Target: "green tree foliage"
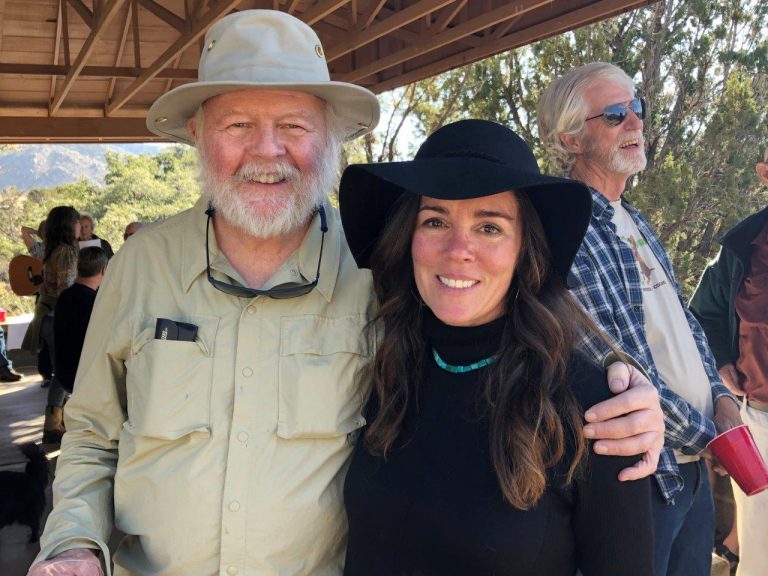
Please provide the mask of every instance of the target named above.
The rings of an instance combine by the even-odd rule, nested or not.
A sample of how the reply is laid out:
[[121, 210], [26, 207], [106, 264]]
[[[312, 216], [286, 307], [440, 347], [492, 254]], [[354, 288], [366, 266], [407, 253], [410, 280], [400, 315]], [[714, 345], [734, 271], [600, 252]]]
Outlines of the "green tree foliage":
[[86, 180], [49, 189], [22, 192], [10, 187], [0, 193], [0, 272], [0, 305], [14, 313], [30, 312], [33, 307], [33, 298], [21, 298], [14, 295], [7, 284], [8, 261], [15, 255], [27, 253], [20, 236], [21, 225], [36, 228], [52, 208], [58, 205], [70, 205], [82, 212], [87, 212], [94, 218], [96, 233], [107, 240], [117, 251], [123, 242], [122, 236], [125, 225], [132, 221], [157, 222], [192, 206], [199, 196], [195, 150], [186, 146], [174, 146], [155, 155], [143, 154], [136, 156], [117, 154], [107, 154], [108, 168], [104, 186], [97, 186]]
[[383, 102], [389, 125], [413, 126], [410, 130], [378, 130], [368, 140], [369, 148], [380, 152], [365, 154], [352, 147], [349, 157], [356, 161], [379, 161], [408, 157], [424, 136], [445, 123], [460, 118], [488, 118], [509, 125], [531, 144], [545, 172], [555, 171], [539, 144], [536, 123], [536, 105], [543, 90], [554, 79], [574, 67], [593, 61], [612, 61], [630, 74], [649, 103], [649, 116], [645, 122], [648, 168], [631, 182], [626, 196], [648, 216], [668, 248], [685, 295], [691, 294], [706, 263], [718, 251], [717, 237], [743, 218], [768, 204], [768, 190], [759, 187], [754, 168], [768, 142], [768, 3], [757, 0], [663, 0], [646, 7], [417, 83], [387, 96]]

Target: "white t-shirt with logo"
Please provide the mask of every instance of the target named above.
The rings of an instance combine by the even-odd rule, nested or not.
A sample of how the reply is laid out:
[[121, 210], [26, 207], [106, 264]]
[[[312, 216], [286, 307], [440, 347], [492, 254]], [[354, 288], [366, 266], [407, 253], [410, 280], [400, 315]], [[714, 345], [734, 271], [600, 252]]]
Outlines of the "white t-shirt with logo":
[[[634, 254], [640, 275], [646, 338], [659, 376], [674, 392], [707, 417], [713, 418], [711, 386], [683, 308], [673, 285], [629, 214], [619, 201], [611, 202], [614, 212], [613, 220], [618, 236], [627, 244]], [[688, 456], [674, 450], [678, 462], [688, 462], [697, 460], [698, 456]]]

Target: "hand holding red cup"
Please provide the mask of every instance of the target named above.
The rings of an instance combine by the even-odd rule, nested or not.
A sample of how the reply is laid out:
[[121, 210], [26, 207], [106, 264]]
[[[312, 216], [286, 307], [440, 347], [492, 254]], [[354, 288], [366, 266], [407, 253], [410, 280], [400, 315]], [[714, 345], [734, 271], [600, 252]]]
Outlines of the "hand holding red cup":
[[759, 452], [747, 425], [740, 425], [725, 432], [715, 437], [707, 446], [717, 459], [747, 496], [751, 496], [768, 488], [768, 468]]

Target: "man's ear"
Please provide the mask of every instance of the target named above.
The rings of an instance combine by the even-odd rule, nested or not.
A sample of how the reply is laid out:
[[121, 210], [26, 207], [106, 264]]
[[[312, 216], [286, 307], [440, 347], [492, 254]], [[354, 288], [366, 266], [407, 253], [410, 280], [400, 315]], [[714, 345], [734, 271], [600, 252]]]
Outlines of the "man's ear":
[[195, 141], [197, 140], [196, 119], [194, 116], [187, 120], [187, 129], [193, 140]]
[[762, 162], [756, 163], [756, 172], [761, 181], [764, 185], [768, 185], [768, 163]]
[[567, 150], [572, 153], [578, 154], [582, 152], [582, 146], [581, 139], [579, 135], [566, 134], [560, 134], [560, 138], [561, 142], [566, 149]]

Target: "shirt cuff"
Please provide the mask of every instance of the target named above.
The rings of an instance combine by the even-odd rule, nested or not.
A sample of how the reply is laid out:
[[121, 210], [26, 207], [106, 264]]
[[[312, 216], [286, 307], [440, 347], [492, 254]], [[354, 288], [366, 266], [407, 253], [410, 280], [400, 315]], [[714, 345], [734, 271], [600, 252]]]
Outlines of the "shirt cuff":
[[51, 560], [56, 556], [66, 551], [80, 548], [94, 550], [100, 553], [105, 576], [112, 576], [111, 567], [111, 557], [110, 552], [106, 543], [83, 537], [68, 538], [57, 545], [43, 555], [43, 550], [36, 560], [36, 562], [43, 560]]

